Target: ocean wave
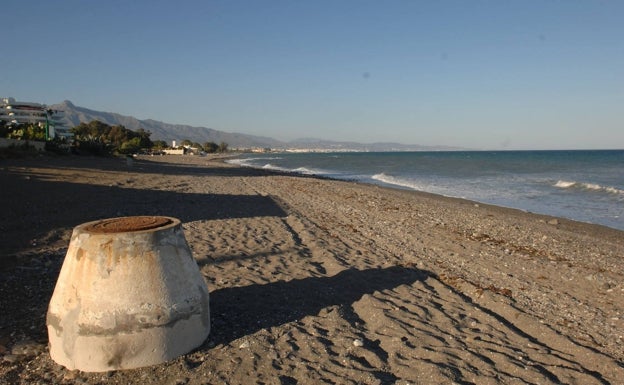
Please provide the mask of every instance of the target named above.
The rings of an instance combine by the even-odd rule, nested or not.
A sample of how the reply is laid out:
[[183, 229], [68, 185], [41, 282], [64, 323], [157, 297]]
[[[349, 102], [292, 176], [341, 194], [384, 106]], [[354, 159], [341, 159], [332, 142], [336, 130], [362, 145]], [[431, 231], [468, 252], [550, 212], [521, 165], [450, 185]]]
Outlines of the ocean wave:
[[226, 162], [225, 163], [242, 166], [246, 166], [247, 164], [246, 159], [228, 159], [224, 161]]
[[558, 180], [554, 185], [554, 187], [565, 189], [576, 189], [593, 191], [598, 192], [605, 192], [611, 194], [624, 196], [624, 190], [615, 187], [609, 186], [603, 186], [598, 184], [592, 183], [586, 183], [582, 182], [572, 181]]
[[[285, 159], [282, 157], [259, 157], [257, 158], [243, 158], [226, 160], [226, 162], [237, 166], [246, 167], [292, 173], [304, 175], [326, 176], [338, 178], [343, 174], [341, 172], [317, 168], [302, 166], [291, 168], [278, 165], [280, 160]], [[266, 163], [263, 161], [270, 161], [275, 159], [277, 164], [273, 163]]]
[[264, 158], [257, 157], [259, 158], [247, 158], [229, 159], [224, 162], [227, 163], [245, 167], [259, 168], [258, 167], [254, 162], [260, 160], [264, 161], [269, 160], [279, 160], [283, 158], [279, 157], [262, 157]]
[[[291, 172], [292, 170], [269, 163], [267, 163], [260, 167], [258, 167], [262, 169], [273, 170], [278, 171]], [[254, 167], [256, 166], [251, 166]]]
[[284, 158], [277, 156], [273, 157], [259, 157], [245, 158], [243, 159], [249, 161], [264, 160], [280, 160]]
[[299, 174], [304, 175], [329, 175], [330, 173], [326, 171], [318, 169], [314, 169], [305, 167], [289, 168], [278, 166], [269, 162], [258, 168], [279, 171]]
[[374, 180], [389, 184], [405, 187], [416, 190], [424, 190], [421, 185], [407, 179], [403, 179], [398, 177], [391, 176], [384, 173], [380, 173], [372, 176], [371, 178]]
[[312, 169], [305, 167], [299, 167], [297, 168], [292, 170], [293, 172], [306, 175], [321, 175], [325, 174], [322, 170], [318, 170]]

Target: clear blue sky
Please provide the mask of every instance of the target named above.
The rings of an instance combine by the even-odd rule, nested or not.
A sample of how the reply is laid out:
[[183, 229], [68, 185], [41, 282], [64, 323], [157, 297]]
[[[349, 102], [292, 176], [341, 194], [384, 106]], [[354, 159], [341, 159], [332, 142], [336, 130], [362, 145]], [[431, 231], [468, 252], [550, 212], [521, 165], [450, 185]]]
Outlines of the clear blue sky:
[[68, 99], [78, 106], [164, 121], [289, 140], [306, 137], [366, 142], [385, 141], [427, 145], [444, 145], [492, 149], [624, 148], [624, 1], [321, 1], [25, 1], [3, 0], [1, 8], [2, 52], [0, 56], [0, 96], [52, 104]]

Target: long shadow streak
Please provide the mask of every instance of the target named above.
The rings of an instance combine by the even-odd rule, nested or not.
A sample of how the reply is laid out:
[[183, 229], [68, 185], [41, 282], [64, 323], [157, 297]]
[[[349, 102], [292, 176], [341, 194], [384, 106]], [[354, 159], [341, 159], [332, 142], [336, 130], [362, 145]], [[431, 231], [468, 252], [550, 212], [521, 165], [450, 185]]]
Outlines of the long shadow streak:
[[67, 231], [84, 222], [113, 217], [137, 215], [160, 215], [177, 217], [184, 223], [191, 221], [271, 216], [282, 217], [287, 215], [283, 208], [270, 197], [257, 195], [243, 195], [188, 193], [158, 190], [51, 181], [34, 178], [24, 178], [21, 174], [0, 173], [0, 202], [4, 202], [3, 214], [0, 218], [0, 268], [11, 259], [11, 254], [25, 252], [32, 248], [33, 239], [49, 245], [50, 239], [46, 237], [49, 232]]
[[295, 280], [220, 289], [211, 293], [212, 330], [209, 340], [216, 344], [227, 344], [246, 335], [252, 334], [259, 330], [274, 327], [300, 319], [306, 316], [318, 314], [321, 309], [334, 305], [347, 306], [358, 300], [364, 295], [427, 279], [432, 273], [427, 271], [394, 266], [389, 268], [361, 270], [353, 269], [346, 270], [332, 277], [313, 277]]

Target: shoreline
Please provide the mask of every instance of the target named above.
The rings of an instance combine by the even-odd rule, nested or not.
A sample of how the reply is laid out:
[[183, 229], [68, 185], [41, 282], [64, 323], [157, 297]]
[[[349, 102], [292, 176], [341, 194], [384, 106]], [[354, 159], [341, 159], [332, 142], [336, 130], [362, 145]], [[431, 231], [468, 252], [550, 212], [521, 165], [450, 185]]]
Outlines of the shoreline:
[[[318, 175], [341, 180], [356, 181], [394, 188], [415, 191], [425, 191], [444, 196], [467, 199], [480, 203], [518, 209], [528, 212], [564, 218], [591, 224], [601, 225], [624, 231], [624, 223], [620, 219], [624, 214], [617, 204], [617, 199], [624, 191], [613, 186], [619, 186], [615, 181], [607, 182], [599, 177], [587, 179], [587, 175], [579, 177], [581, 181], [576, 181], [569, 173], [540, 175], [523, 178], [524, 173], [520, 173], [519, 182], [505, 182], [501, 172], [493, 172], [498, 176], [495, 182], [485, 181], [483, 187], [472, 187], [482, 183], [466, 182], [466, 180], [479, 180], [476, 174], [465, 180], [458, 175], [452, 177], [453, 183], [442, 181], [438, 186], [435, 178], [420, 169], [416, 178], [407, 168], [399, 167], [394, 153], [371, 153], [371, 158], [352, 157], [348, 154], [335, 153], [334, 157], [345, 156], [345, 161], [351, 166], [341, 166], [341, 163], [327, 163], [325, 156], [285, 157], [275, 154], [261, 156], [243, 155], [229, 162], [235, 165], [243, 165], [260, 169], [267, 169], [299, 173], [303, 175]], [[394, 171], [386, 175], [384, 167], [364, 166], [369, 162], [376, 163], [377, 154], [383, 155], [378, 160]], [[468, 160], [472, 157], [471, 153], [499, 154], [498, 151], [462, 152]], [[608, 151], [594, 151], [600, 154], [621, 154], [622, 150]], [[567, 153], [570, 151], [526, 151], [532, 153]], [[517, 176], [512, 170], [508, 170], [511, 174], [507, 175], [509, 180], [515, 180]], [[439, 152], [428, 153], [427, 157], [436, 157]], [[449, 171], [442, 168], [440, 172], [444, 175]], [[385, 159], [385, 155], [390, 155], [391, 161]], [[443, 157], [440, 161], [453, 161]], [[404, 162], [410, 162], [411, 157], [407, 157]], [[417, 170], [420, 166], [409, 164]], [[585, 154], [592, 151], [578, 151]], [[557, 159], [550, 159], [551, 164]], [[496, 158], [487, 158], [491, 161]]]
[[210, 289], [213, 332], [198, 350], [165, 364], [134, 370], [109, 372], [107, 381], [129, 383], [173, 382], [188, 383], [248, 383], [250, 377], [268, 383], [312, 384], [321, 382], [387, 384], [465, 382], [485, 383], [546, 382], [616, 383], [624, 373], [624, 298], [624, 233], [617, 229], [440, 195], [355, 182], [238, 167], [213, 157], [138, 157], [130, 168], [120, 159], [62, 157], [2, 161], [0, 165], [6, 214], [1, 224], [2, 234], [0, 353], [0, 379], [8, 383], [71, 383], [78, 378], [89, 384], [100, 383], [103, 374], [71, 373], [49, 359], [44, 315], [73, 227], [88, 220], [127, 215], [168, 215], [182, 219], [185, 235]]
[[[361, 181], [356, 179], [344, 179], [328, 176], [316, 174], [307, 174], [294, 171], [286, 171], [271, 169], [258, 168], [250, 166], [244, 166], [236, 164], [228, 163], [227, 159], [235, 158], [237, 155], [213, 158], [213, 160], [219, 161], [228, 166], [243, 168], [270, 173], [277, 175], [283, 175], [306, 178], [317, 178], [323, 180], [328, 180], [351, 183], [367, 186], [375, 186], [381, 188], [397, 191], [403, 191], [421, 194], [428, 195], [442, 199], [448, 199], [491, 208], [493, 209], [510, 210], [539, 217], [546, 222], [556, 220], [558, 225], [563, 222], [567, 222], [569, 226], [582, 231], [583, 226], [598, 227], [595, 231], [599, 232], [604, 231], [615, 231], [614, 237], [619, 233], [624, 234], [624, 229], [621, 229], [598, 223], [587, 222], [575, 219], [526, 210], [521, 208], [499, 205], [461, 197], [429, 192], [383, 182], [378, 183]], [[587, 151], [585, 150], [556, 150], [559, 151]], [[516, 150], [519, 151], [536, 151], [534, 150]], [[598, 151], [611, 151], [609, 150], [595, 150]], [[545, 151], [555, 151], [553, 150], [542, 150]], [[573, 226], [576, 222], [577, 226]]]

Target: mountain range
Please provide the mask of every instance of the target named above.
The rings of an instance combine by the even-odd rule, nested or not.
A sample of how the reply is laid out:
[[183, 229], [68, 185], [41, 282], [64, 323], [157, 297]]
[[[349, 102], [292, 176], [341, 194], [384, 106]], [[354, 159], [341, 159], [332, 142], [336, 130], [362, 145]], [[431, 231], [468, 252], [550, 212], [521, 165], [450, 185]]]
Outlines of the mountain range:
[[141, 120], [131, 116], [127, 116], [111, 112], [97, 111], [74, 105], [71, 101], [66, 100], [61, 103], [49, 106], [53, 109], [62, 111], [64, 116], [61, 120], [69, 127], [97, 120], [109, 125], [121, 125], [131, 130], [135, 131], [141, 128], [152, 133], [151, 140], [163, 140], [170, 144], [174, 141], [178, 143], [184, 140], [188, 140], [202, 144], [208, 142], [220, 143], [224, 142], [233, 149], [269, 148], [277, 150], [307, 150], [330, 151], [424, 151], [459, 150], [455, 148], [442, 146], [427, 146], [392, 143], [365, 143], [332, 141], [313, 138], [307, 138], [286, 142], [271, 138], [240, 133], [233, 133], [216, 130], [211, 128], [167, 123], [150, 119]]

